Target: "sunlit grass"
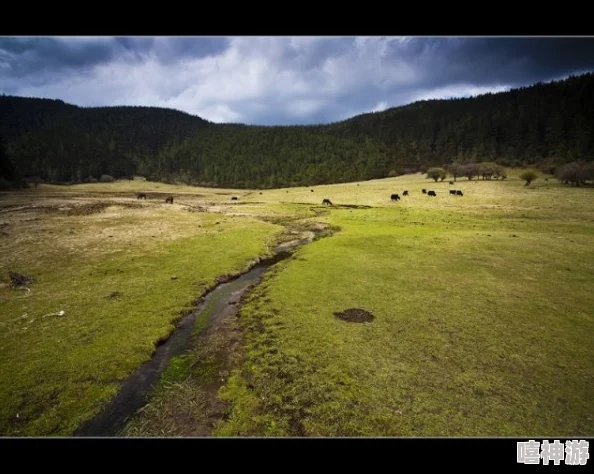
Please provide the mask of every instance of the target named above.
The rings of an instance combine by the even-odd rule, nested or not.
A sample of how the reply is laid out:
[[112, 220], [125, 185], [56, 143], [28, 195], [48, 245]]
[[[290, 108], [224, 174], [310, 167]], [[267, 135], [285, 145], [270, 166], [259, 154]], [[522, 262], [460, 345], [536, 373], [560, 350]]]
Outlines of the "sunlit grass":
[[[335, 209], [328, 221], [342, 229], [338, 234], [303, 247], [294, 260], [286, 262], [259, 287], [243, 310], [241, 320], [247, 336], [246, 360], [221, 393], [232, 405], [231, 418], [218, 426], [218, 435], [395, 436], [591, 436], [594, 432], [594, 419], [590, 405], [594, 386], [594, 296], [590, 288], [594, 279], [594, 208], [590, 189], [574, 189], [554, 183], [526, 187], [518, 180], [429, 184], [419, 176], [328, 187], [319, 196], [329, 197], [333, 202], [382, 206], [374, 209]], [[352, 307], [365, 309], [375, 314], [375, 321], [363, 324], [345, 323], [332, 314]], [[395, 204], [388, 202], [389, 194], [407, 188], [413, 195]], [[464, 190], [464, 198], [446, 195], [448, 186]], [[422, 195], [420, 188], [437, 190], [437, 199]]]

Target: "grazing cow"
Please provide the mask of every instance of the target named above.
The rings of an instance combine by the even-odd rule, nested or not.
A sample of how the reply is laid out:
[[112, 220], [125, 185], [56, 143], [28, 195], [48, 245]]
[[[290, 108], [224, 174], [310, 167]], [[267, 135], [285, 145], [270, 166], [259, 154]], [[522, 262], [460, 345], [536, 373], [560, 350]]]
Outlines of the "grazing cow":
[[454, 182], [453, 181], [449, 181], [449, 185], [454, 185]]
[[449, 194], [454, 195], [456, 195], [457, 191], [455, 190], [449, 190]]
[[404, 190], [406, 191], [403, 191], [403, 196], [408, 196], [408, 190]]
[[424, 194], [428, 194], [427, 193], [426, 189], [422, 189], [422, 193]]
[[262, 192], [258, 193], [261, 195], [262, 195]]
[[173, 198], [174, 197], [170, 196], [166, 198], [165, 202], [169, 204], [173, 204]]
[[234, 195], [231, 199], [235, 201], [239, 199], [235, 196]]
[[463, 196], [463, 192], [461, 190], [457, 190], [456, 193], [456, 195], [461, 196]]
[[397, 201], [400, 200], [400, 196], [397, 194], [392, 194], [391, 196], [391, 200], [393, 201]]
[[147, 197], [145, 193], [137, 193], [137, 199], [145, 199], [145, 201]]
[[311, 192], [314, 192], [313, 188], [312, 190], [311, 188]]
[[435, 191], [431, 190], [427, 192], [428, 196], [431, 196], [436, 197], [436, 195]]
[[331, 201], [329, 199], [325, 198], [324, 200], [323, 198], [323, 204], [326, 205], [333, 205]]
[[545, 181], [548, 181], [550, 179], [546, 178], [545, 177]]

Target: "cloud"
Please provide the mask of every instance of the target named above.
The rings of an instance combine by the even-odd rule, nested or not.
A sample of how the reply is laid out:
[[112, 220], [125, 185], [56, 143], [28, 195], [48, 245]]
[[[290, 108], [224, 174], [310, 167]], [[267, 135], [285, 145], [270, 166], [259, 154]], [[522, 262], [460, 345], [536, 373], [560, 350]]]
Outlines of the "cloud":
[[251, 124], [278, 125], [332, 122], [365, 112], [377, 111], [423, 99], [475, 95], [565, 77], [570, 74], [594, 69], [594, 38], [563, 38], [315, 37], [53, 37], [49, 38], [0, 38], [0, 93], [28, 96], [57, 98], [81, 106], [126, 105], [142, 105], [177, 108], [216, 122], [239, 121]]
[[388, 106], [387, 102], [383, 101], [380, 101], [375, 107], [371, 109], [371, 112], [380, 112], [385, 110], [389, 107]]

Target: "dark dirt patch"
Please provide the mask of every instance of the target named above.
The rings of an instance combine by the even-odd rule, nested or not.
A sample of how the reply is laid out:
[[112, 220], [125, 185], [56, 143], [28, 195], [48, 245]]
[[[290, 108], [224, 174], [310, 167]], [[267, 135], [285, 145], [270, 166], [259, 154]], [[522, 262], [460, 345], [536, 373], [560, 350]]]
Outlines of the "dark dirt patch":
[[89, 215], [99, 213], [103, 211], [108, 207], [113, 206], [119, 206], [129, 208], [143, 208], [143, 204], [133, 203], [109, 202], [95, 202], [77, 206], [69, 209], [66, 212], [67, 215], [72, 216]]
[[18, 288], [25, 287], [29, 284], [35, 280], [33, 278], [28, 276], [11, 271], [9, 271], [10, 285], [13, 288]]
[[335, 312], [334, 315], [338, 318], [345, 321], [350, 322], [355, 322], [359, 323], [372, 321], [375, 317], [371, 313], [365, 310], [358, 308], [352, 308], [341, 312]]

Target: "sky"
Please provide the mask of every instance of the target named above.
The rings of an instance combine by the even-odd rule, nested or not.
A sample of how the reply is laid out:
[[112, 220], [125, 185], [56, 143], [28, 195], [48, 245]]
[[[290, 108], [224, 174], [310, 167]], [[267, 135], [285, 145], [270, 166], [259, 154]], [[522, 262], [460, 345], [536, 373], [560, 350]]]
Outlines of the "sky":
[[471, 96], [554, 80], [594, 70], [594, 37], [354, 37], [306, 36], [170, 37], [161, 36], [117, 37], [0, 37], [0, 94], [57, 99], [83, 107], [127, 105], [164, 107], [180, 110], [213, 122], [231, 122], [258, 125], [289, 125], [331, 123], [364, 113], [383, 110], [421, 100]]

